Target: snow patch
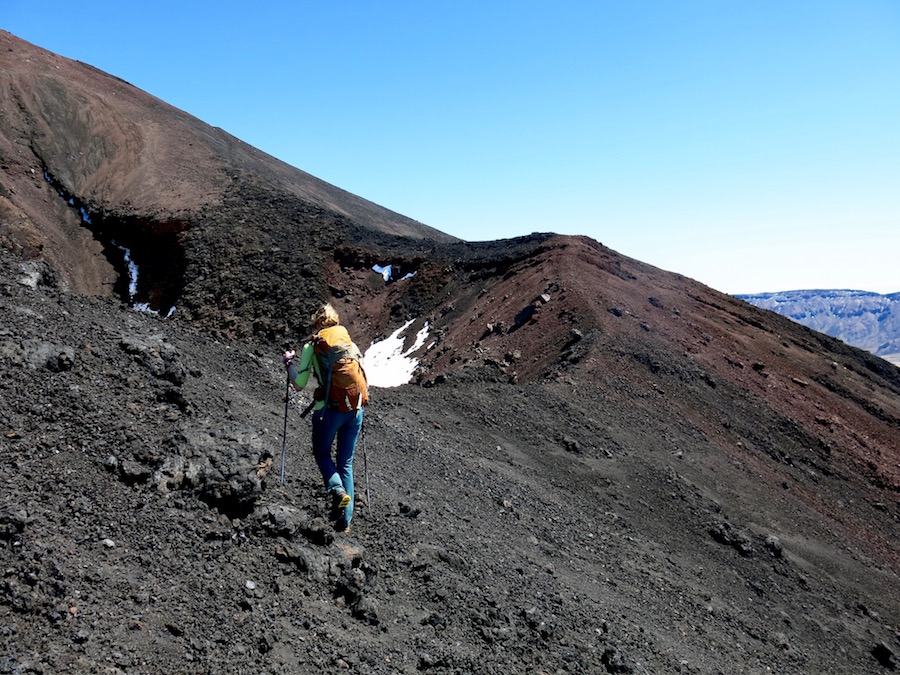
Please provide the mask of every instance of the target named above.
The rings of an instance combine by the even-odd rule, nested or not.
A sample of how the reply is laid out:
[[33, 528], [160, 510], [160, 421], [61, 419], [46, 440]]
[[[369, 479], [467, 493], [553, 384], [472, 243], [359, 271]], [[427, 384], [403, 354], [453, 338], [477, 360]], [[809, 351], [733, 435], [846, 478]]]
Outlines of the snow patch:
[[383, 266], [375, 264], [372, 269], [377, 273], [381, 274], [383, 276], [385, 283], [389, 280], [392, 268], [392, 265]]
[[[386, 283], [391, 280], [394, 266], [391, 264], [384, 266], [375, 264], [372, 268], [374, 272], [381, 274]], [[403, 280], [411, 278], [415, 276], [416, 272], [411, 272], [396, 280]]]
[[[142, 313], [159, 316], [160, 312], [150, 307], [149, 303], [143, 302], [134, 302], [138, 287], [138, 267], [132, 258], [130, 249], [111, 240], [111, 244], [120, 249], [123, 253], [128, 273], [129, 279], [128, 293], [132, 308]], [[164, 317], [169, 319], [175, 311], [175, 306], [172, 306]]]
[[131, 252], [129, 248], [119, 245], [114, 241], [110, 242], [122, 251], [124, 256], [124, 261], [126, 265], [128, 273], [129, 281], [128, 291], [129, 295], [129, 299], [132, 303], [137, 292], [138, 268], [131, 257]]
[[424, 344], [428, 336], [429, 326], [427, 321], [417, 335], [414, 343], [408, 350], [402, 351], [405, 340], [403, 334], [414, 321], [410, 320], [384, 340], [373, 342], [366, 351], [364, 355], [364, 364], [369, 386], [385, 388], [401, 386], [410, 382], [415, 371], [418, 367], [418, 359], [409, 356]]

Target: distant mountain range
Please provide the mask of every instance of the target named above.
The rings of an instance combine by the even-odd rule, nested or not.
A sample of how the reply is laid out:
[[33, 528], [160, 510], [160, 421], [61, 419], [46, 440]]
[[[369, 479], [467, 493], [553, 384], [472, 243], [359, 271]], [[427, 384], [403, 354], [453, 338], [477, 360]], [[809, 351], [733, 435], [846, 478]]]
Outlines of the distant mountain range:
[[871, 292], [851, 290], [798, 290], [782, 292], [736, 296], [758, 307], [776, 312], [808, 327], [835, 337], [849, 344], [866, 350], [900, 366], [900, 293], [885, 295]]

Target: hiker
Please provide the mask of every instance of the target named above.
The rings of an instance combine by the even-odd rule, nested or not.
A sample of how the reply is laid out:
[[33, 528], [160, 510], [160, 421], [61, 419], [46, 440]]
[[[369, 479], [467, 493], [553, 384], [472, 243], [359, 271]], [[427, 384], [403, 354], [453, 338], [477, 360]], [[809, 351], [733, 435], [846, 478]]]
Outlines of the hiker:
[[[288, 370], [288, 378], [296, 390], [304, 389], [313, 370], [319, 385], [315, 390], [312, 423], [312, 444], [315, 459], [327, 490], [331, 497], [336, 530], [349, 533], [354, 503], [353, 460], [356, 443], [362, 426], [363, 408], [368, 402], [367, 384], [365, 374], [360, 364], [361, 354], [344, 327], [340, 325], [338, 313], [330, 304], [325, 304], [312, 315], [311, 319], [315, 332], [312, 338], [302, 349], [298, 363], [294, 359], [295, 351], [285, 351], [283, 360]], [[332, 445], [336, 437], [337, 443], [336, 459], [332, 459]]]

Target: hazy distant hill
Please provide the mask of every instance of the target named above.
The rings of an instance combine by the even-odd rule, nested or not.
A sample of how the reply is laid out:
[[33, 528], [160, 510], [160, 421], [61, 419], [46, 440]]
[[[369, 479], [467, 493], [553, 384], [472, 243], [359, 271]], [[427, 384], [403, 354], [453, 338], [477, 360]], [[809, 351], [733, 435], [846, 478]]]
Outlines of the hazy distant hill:
[[849, 290], [799, 290], [783, 292], [736, 296], [761, 308], [774, 311], [808, 327], [840, 339], [849, 344], [865, 349], [900, 366], [900, 293], [885, 295], [870, 292]]

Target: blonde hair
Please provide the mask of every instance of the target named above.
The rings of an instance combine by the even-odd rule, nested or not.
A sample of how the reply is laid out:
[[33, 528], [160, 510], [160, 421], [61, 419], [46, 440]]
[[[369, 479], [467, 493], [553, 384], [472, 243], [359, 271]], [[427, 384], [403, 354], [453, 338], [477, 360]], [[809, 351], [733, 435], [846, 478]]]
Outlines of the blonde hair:
[[316, 330], [319, 330], [339, 324], [339, 316], [337, 312], [330, 303], [327, 303], [315, 311], [311, 317], [312, 323]]

